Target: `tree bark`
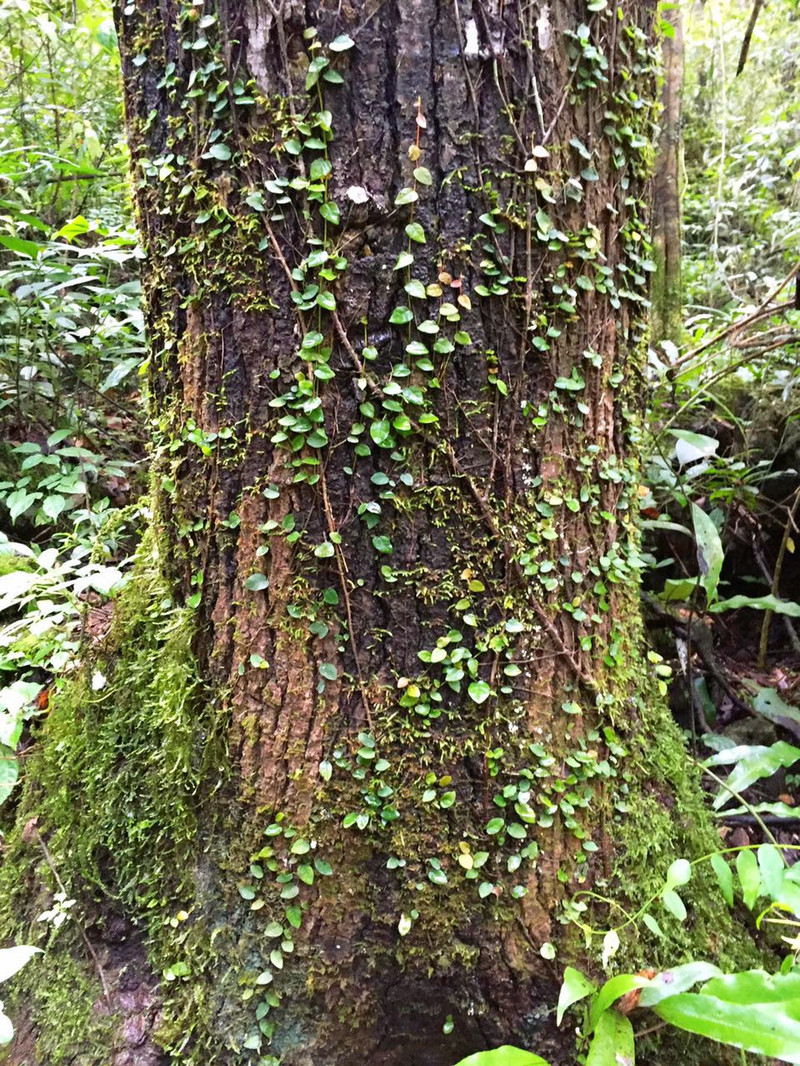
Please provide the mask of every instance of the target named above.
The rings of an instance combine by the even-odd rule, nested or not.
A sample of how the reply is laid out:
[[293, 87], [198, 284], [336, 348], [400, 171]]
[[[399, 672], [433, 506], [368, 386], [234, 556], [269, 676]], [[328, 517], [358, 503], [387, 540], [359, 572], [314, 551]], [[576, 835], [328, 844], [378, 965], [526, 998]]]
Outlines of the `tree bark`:
[[103, 706], [72, 696], [55, 705], [42, 746], [54, 793], [73, 787], [85, 798], [69, 818], [41, 791], [29, 799], [56, 853], [141, 930], [165, 1003], [148, 1045], [168, 1048], [167, 1062], [258, 1062], [445, 1066], [479, 1048], [515, 1040], [562, 1064], [574, 1055], [551, 1015], [561, 969], [550, 948], [582, 954], [558, 922], [573, 891], [616, 878], [618, 893], [678, 852], [686, 826], [676, 738], [641, 646], [637, 605], [636, 456], [648, 283], [647, 204], [656, 60], [651, 34], [654, 3], [505, 5], [417, 0], [329, 4], [137, 1], [117, 10], [136, 196], [143, 243], [153, 425], [153, 528], [122, 606]]
[[665, 18], [674, 31], [663, 39], [664, 84], [662, 90], [662, 111], [654, 189], [653, 242], [657, 266], [652, 293], [652, 337], [654, 342], [666, 340], [680, 344], [682, 323], [681, 266], [681, 224], [682, 220], [680, 182], [681, 136], [680, 126], [684, 68], [684, 44], [681, 11], [676, 8], [666, 13]]

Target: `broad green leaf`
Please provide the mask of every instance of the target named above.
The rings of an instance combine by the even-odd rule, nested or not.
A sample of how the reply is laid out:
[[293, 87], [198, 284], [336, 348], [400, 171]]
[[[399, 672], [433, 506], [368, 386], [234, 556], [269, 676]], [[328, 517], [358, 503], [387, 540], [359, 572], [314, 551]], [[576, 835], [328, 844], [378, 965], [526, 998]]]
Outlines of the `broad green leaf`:
[[758, 597], [750, 597], [742, 595], [738, 595], [711, 605], [709, 609], [715, 613], [747, 607], [759, 610], [769, 610], [776, 613], [794, 617], [800, 617], [800, 603], [781, 600], [770, 594]]
[[559, 995], [556, 1018], [557, 1025], [560, 1025], [565, 1012], [570, 1006], [596, 991], [596, 986], [579, 971], [568, 966], [565, 970], [562, 984]]
[[651, 1007], [666, 998], [689, 990], [695, 984], [706, 981], [713, 977], [722, 976], [722, 972], [716, 965], [702, 961], [694, 961], [659, 973], [654, 977], [649, 985], [642, 990], [639, 1002], [642, 1007]]
[[471, 683], [468, 688], [468, 695], [475, 703], [480, 704], [484, 702], [491, 694], [491, 688], [485, 681], [479, 680]]
[[764, 687], [759, 687], [752, 701], [754, 710], [761, 715], [771, 721], [782, 724], [786, 721], [800, 723], [800, 708], [786, 703], [774, 688]]
[[683, 886], [689, 882], [691, 878], [692, 870], [690, 863], [685, 859], [679, 858], [672, 863], [667, 872], [666, 881], [667, 887], [672, 888]]
[[687, 914], [685, 906], [680, 896], [673, 889], [667, 889], [662, 892], [661, 900], [666, 908], [677, 920], [681, 922], [685, 921]]
[[14, 1029], [11, 1020], [2, 1008], [2, 1001], [0, 1001], [0, 1045], [6, 1045], [12, 1041], [14, 1034]]
[[780, 899], [783, 882], [784, 874], [786, 868], [779, 851], [773, 845], [763, 844], [756, 851], [758, 865], [760, 870], [764, 892], [774, 900]]
[[425, 285], [420, 281], [416, 279], [413, 279], [405, 284], [404, 289], [412, 298], [425, 299], [427, 294], [426, 293]]
[[738, 852], [736, 859], [736, 867], [742, 889], [744, 904], [751, 910], [761, 893], [761, 876], [756, 858], [751, 849]]
[[22, 945], [18, 945], [10, 948], [0, 949], [0, 982], [4, 982], [13, 976], [25, 966], [33, 956], [42, 952], [40, 948]]
[[402, 188], [397, 195], [394, 202], [396, 206], [403, 206], [415, 202], [419, 199], [418, 193], [414, 190], [410, 188]]
[[[0, 805], [4, 802], [11, 793], [18, 778], [19, 767], [14, 750], [10, 747], [0, 744]], [[0, 980], [4, 979], [0, 974]]]
[[724, 557], [724, 553], [720, 537], [714, 522], [700, 507], [692, 503], [692, 515], [695, 534], [700, 581], [706, 591], [708, 602], [712, 604], [716, 599], [717, 589]]
[[789, 1063], [800, 1063], [800, 998], [788, 1001], [747, 1004], [725, 1000], [702, 992], [680, 994], [663, 1001], [653, 1009], [664, 1020], [681, 1029], [757, 1054], [765, 1055]]
[[664, 939], [664, 934], [657, 920], [651, 914], [642, 914], [642, 920], [645, 925], [654, 935], [660, 939]]
[[731, 799], [731, 793], [740, 793], [759, 779], [769, 777], [782, 767], [788, 767], [800, 759], [800, 749], [780, 740], [771, 746], [739, 746], [720, 751], [706, 761], [705, 766], [736, 764], [726, 782], [728, 790], [721, 790], [714, 800], [713, 807], [718, 809]]
[[597, 1021], [594, 1035], [586, 1061], [586, 1066], [634, 1066], [635, 1060], [633, 1028], [629, 1019], [616, 1011], [605, 1011]]
[[709, 457], [715, 454], [719, 447], [719, 441], [711, 437], [686, 430], [673, 429], [669, 431], [672, 436], [676, 438], [675, 451], [675, 456], [681, 466]]
[[390, 423], [386, 420], [376, 420], [371, 423], [370, 428], [370, 435], [372, 439], [378, 446], [385, 447], [391, 446], [393, 442]]
[[717, 879], [722, 895], [729, 907], [732, 907], [734, 903], [733, 876], [730, 866], [723, 855], [717, 853], [711, 856], [710, 862]]
[[66, 506], [67, 501], [64, 497], [58, 494], [54, 494], [49, 496], [43, 501], [42, 510], [47, 517], [52, 521], [56, 521]]
[[545, 1060], [533, 1053], [508, 1045], [493, 1050], [475, 1053], [459, 1061], [455, 1066], [550, 1066]]
[[620, 997], [637, 988], [642, 988], [649, 984], [648, 978], [633, 974], [620, 974], [606, 981], [590, 1004], [589, 1033], [595, 1028], [599, 1019], [610, 1006]]
[[759, 1003], [779, 1003], [793, 1000], [800, 1001], [800, 972], [792, 972], [785, 974], [769, 974], [762, 970], [750, 970], [731, 974], [721, 975], [709, 981], [701, 990], [703, 994], [746, 1006]]
[[327, 201], [320, 206], [320, 215], [327, 221], [335, 225], [340, 224], [340, 211], [337, 204], [333, 201]]
[[0, 235], [0, 244], [8, 249], [34, 258], [43, 250], [43, 246], [29, 240], [5, 234]]
[[244, 587], [250, 591], [258, 591], [266, 589], [269, 584], [268, 578], [263, 573], [253, 573], [247, 577], [244, 583]]

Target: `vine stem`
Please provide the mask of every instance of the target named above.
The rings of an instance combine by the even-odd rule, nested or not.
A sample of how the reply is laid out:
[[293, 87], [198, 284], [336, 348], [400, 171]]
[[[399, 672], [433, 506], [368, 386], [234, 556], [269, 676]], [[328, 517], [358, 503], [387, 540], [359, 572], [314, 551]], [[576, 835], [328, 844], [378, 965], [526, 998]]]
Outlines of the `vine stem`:
[[[347, 580], [346, 564], [340, 544], [332, 539], [337, 567], [345, 608], [347, 625], [351, 648], [356, 668], [357, 680], [367, 722], [370, 732], [374, 733], [374, 726], [353, 624], [352, 612]], [[323, 470], [320, 480], [322, 491], [323, 503], [329, 534], [337, 533], [330, 502], [325, 474]]]

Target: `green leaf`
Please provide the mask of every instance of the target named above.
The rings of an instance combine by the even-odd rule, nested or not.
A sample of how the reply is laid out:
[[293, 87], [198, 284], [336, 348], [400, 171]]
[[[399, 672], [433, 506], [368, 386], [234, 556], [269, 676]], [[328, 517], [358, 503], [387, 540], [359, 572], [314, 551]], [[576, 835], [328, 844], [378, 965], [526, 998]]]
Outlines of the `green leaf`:
[[390, 324], [402, 325], [408, 323], [413, 319], [413, 315], [411, 311], [408, 307], [396, 307], [392, 312], [389, 319]]
[[405, 233], [412, 241], [423, 244], [427, 243], [424, 231], [420, 223], [412, 222], [405, 227]]
[[329, 49], [334, 52], [342, 52], [350, 49], [354, 47], [355, 43], [351, 37], [346, 33], [338, 36], [328, 45]]
[[12, 1041], [14, 1036], [14, 1030], [12, 1021], [0, 1006], [0, 1045], [6, 1045]]
[[324, 541], [315, 547], [314, 552], [314, 556], [318, 558], [330, 558], [334, 556], [335, 552], [333, 544], [327, 541]]
[[702, 961], [693, 961], [658, 973], [646, 987], [642, 989], [639, 1002], [642, 1007], [651, 1007], [668, 997], [688, 990], [697, 983], [707, 981], [713, 977], [722, 976], [722, 972], [716, 965]]
[[250, 591], [258, 591], [266, 589], [269, 584], [268, 578], [263, 573], [255, 573], [248, 576], [244, 583], [244, 587]]
[[320, 214], [325, 220], [335, 225], [340, 224], [340, 213], [338, 205], [333, 201], [327, 201], [320, 206]]
[[764, 894], [775, 900], [780, 900], [782, 896], [784, 874], [786, 869], [780, 853], [773, 845], [763, 844], [757, 849], [756, 856], [761, 875]]
[[415, 202], [419, 199], [418, 193], [414, 190], [410, 188], [402, 188], [394, 200], [395, 206], [403, 206]]
[[389, 537], [385, 536], [374, 536], [372, 539], [372, 543], [376, 551], [382, 554], [391, 554], [393, 550], [392, 543]]
[[432, 185], [433, 180], [430, 171], [425, 167], [421, 166], [413, 170], [413, 175], [416, 181], [423, 185], [428, 186]]
[[298, 865], [297, 873], [300, 880], [307, 885], [312, 885], [314, 881], [314, 870], [310, 865], [304, 864], [299, 866]]
[[657, 920], [650, 914], [647, 913], [642, 915], [642, 920], [645, 925], [654, 935], [660, 939], [664, 939], [664, 934]]
[[332, 171], [332, 166], [329, 160], [321, 157], [313, 160], [310, 167], [309, 175], [311, 180], [316, 182], [330, 175]]
[[599, 1019], [618, 998], [637, 988], [644, 988], [649, 982], [648, 978], [633, 974], [620, 974], [607, 980], [592, 1001], [590, 1006], [589, 1021], [589, 1033], [593, 1030]]
[[490, 686], [483, 680], [478, 680], [471, 683], [468, 688], [468, 696], [477, 704], [481, 704], [490, 696], [492, 691]]
[[405, 292], [412, 297], [424, 299], [427, 297], [425, 286], [420, 280], [413, 279], [406, 283], [404, 287]]
[[780, 767], [788, 767], [800, 760], [800, 749], [781, 740], [770, 746], [736, 746], [717, 753], [703, 764], [709, 767], [735, 763], [734, 769], [726, 780], [727, 790], [721, 790], [713, 802], [713, 808], [718, 809], [731, 799], [731, 793], [741, 793], [757, 780], [772, 776]]
[[728, 863], [721, 854], [717, 853], [711, 856], [710, 862], [717, 879], [722, 895], [729, 907], [732, 907], [734, 903], [733, 874]]
[[288, 906], [285, 910], [286, 919], [294, 929], [299, 929], [302, 921], [302, 911], [300, 907], [296, 906]]
[[35, 258], [44, 247], [32, 241], [9, 235], [0, 235], [0, 244], [10, 250]]
[[597, 1022], [593, 1039], [586, 1060], [586, 1066], [634, 1066], [634, 1035], [632, 1025], [628, 1018], [615, 1011], [606, 1011], [600, 1017]]
[[215, 143], [209, 150], [208, 154], [218, 160], [224, 161], [231, 158], [231, 150], [225, 143]]
[[393, 443], [393, 439], [391, 431], [391, 426], [388, 420], [375, 420], [370, 425], [370, 437], [379, 447], [390, 447]]
[[398, 256], [397, 262], [393, 268], [395, 271], [411, 265], [415, 261], [415, 257], [409, 251], [403, 251]]
[[706, 592], [709, 604], [716, 600], [717, 589], [724, 558], [724, 552], [719, 534], [713, 520], [699, 507], [692, 502], [692, 515], [695, 534], [700, 581]]
[[338, 671], [336, 665], [329, 663], [324, 663], [320, 665], [319, 670], [320, 675], [327, 680], [334, 681], [338, 679]]
[[66, 500], [62, 495], [55, 494], [49, 496], [43, 501], [42, 510], [47, 517], [52, 521], [56, 521], [66, 506]]
[[6, 745], [0, 744], [0, 805], [6, 800], [11, 793], [17, 781], [19, 770], [18, 763], [14, 750]]
[[0, 982], [7, 981], [24, 967], [34, 955], [42, 953], [42, 949], [30, 946], [19, 945], [8, 948], [0, 949]]
[[560, 1025], [565, 1012], [570, 1006], [596, 991], [596, 986], [579, 971], [571, 967], [566, 967], [559, 995], [556, 1018], [557, 1025]]
[[756, 858], [751, 849], [738, 852], [736, 859], [737, 872], [741, 884], [744, 902], [748, 909], [752, 909], [761, 892], [761, 875]]
[[701, 459], [708, 458], [716, 453], [719, 447], [719, 441], [709, 436], [686, 430], [673, 429], [668, 431], [676, 439], [675, 456], [681, 466], [693, 463]]
[[678, 921], [683, 922], [687, 916], [687, 912], [684, 903], [678, 894], [673, 889], [665, 889], [662, 893], [661, 899], [666, 908]]
[[750, 1003], [732, 1002], [703, 992], [697, 993], [683, 993], [662, 1001], [653, 1009], [663, 1020], [676, 1027], [746, 1051], [771, 1057], [787, 1063], [800, 1063], [800, 998], [779, 1002]]
[[800, 972], [795, 971], [784, 974], [769, 974], [763, 970], [750, 970], [731, 974], [721, 975], [710, 980], [702, 989], [703, 994], [711, 995], [719, 999], [748, 1006], [753, 1004], [774, 1002], [779, 1003], [800, 999]]
[[509, 1045], [505, 1045], [490, 1051], [478, 1052], [459, 1061], [455, 1066], [550, 1066], [546, 1061], [537, 1055]]
[[756, 712], [769, 720], [782, 725], [788, 722], [800, 723], [800, 709], [785, 702], [774, 688], [759, 686], [753, 701], [753, 707]]
[[684, 859], [677, 859], [672, 863], [667, 872], [666, 883], [668, 888], [675, 888], [686, 884], [691, 880], [692, 870], [690, 863]]
[[742, 595], [738, 595], [711, 605], [710, 610], [716, 613], [745, 607], [760, 610], [769, 610], [776, 613], [794, 617], [800, 617], [800, 604], [796, 602], [781, 600], [770, 594], [758, 597], [750, 597]]

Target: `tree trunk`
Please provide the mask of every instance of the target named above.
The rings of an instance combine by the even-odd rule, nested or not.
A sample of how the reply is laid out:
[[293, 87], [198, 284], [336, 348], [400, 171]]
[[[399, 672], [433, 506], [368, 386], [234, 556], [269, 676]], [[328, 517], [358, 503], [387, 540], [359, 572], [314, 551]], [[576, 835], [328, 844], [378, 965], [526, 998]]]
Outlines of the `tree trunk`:
[[665, 13], [665, 21], [673, 30], [663, 41], [664, 81], [662, 91], [662, 111], [654, 189], [653, 242], [657, 268], [652, 291], [652, 338], [654, 342], [665, 340], [680, 344], [682, 323], [681, 266], [681, 212], [680, 179], [681, 136], [680, 127], [684, 69], [684, 47], [682, 13], [677, 7]]
[[[144, 264], [153, 416], [153, 524], [120, 607], [99, 697], [85, 678], [67, 684], [50, 717], [20, 820], [36, 812], [54, 858], [82, 898], [110, 991], [104, 1010], [125, 1014], [121, 941], [161, 979], [160, 1014], [131, 1040], [116, 1035], [72, 1037], [90, 1064], [161, 1062], [238, 1063], [448, 1065], [470, 1050], [516, 1040], [561, 1064], [574, 1061], [570, 1037], [554, 1033], [552, 1008], [564, 959], [582, 954], [559, 920], [580, 913], [564, 906], [575, 891], [614, 879], [619, 896], [654, 883], [699, 816], [694, 786], [682, 777], [680, 744], [639, 641], [636, 453], [649, 271], [646, 213], [656, 59], [650, 35], [654, 3], [504, 5], [420, 0], [335, 4], [138, 0], [117, 10]], [[136, 976], [150, 1014], [153, 984]], [[31, 1008], [42, 1041], [49, 1023]], [[51, 1040], [47, 1065], [61, 1061]]]

